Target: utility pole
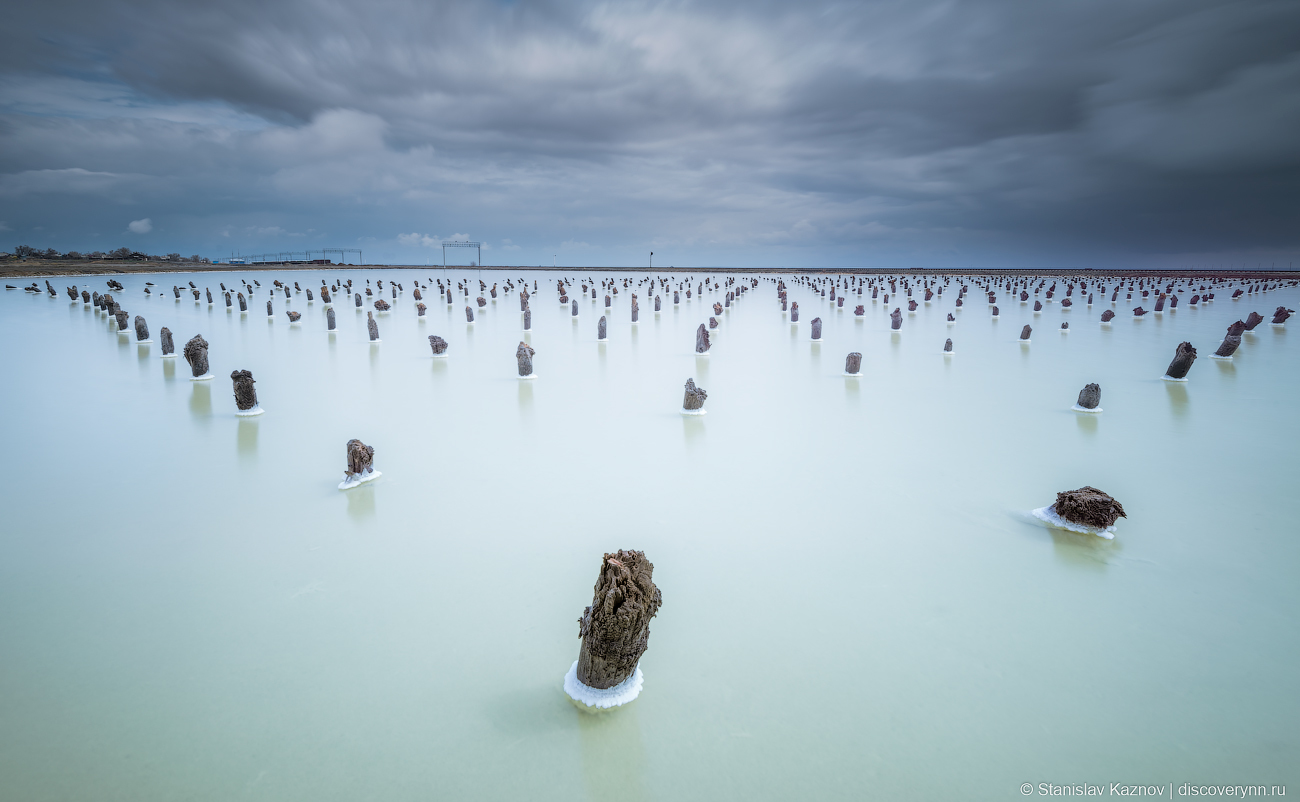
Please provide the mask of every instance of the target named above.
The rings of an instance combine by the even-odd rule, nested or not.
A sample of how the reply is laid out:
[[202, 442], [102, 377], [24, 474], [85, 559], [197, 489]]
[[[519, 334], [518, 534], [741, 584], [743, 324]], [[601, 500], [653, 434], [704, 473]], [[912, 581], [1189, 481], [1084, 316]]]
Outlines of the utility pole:
[[650, 252], [650, 270], [653, 271], [653, 252]]

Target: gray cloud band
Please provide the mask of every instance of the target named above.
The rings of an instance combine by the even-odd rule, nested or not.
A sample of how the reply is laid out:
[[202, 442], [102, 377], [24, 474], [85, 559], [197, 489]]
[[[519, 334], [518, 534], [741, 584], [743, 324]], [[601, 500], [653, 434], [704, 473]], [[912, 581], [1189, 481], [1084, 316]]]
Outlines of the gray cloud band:
[[49, 3], [16, 11], [14, 46], [0, 55], [0, 219], [20, 238], [37, 228], [78, 248], [96, 231], [115, 237], [128, 221], [149, 216], [155, 239], [181, 246], [290, 246], [289, 237], [367, 239], [397, 259], [421, 253], [408, 232], [468, 231], [481, 240], [513, 239], [521, 261], [548, 262], [556, 243], [582, 241], [586, 260], [635, 262], [643, 249], [694, 255], [695, 262], [737, 263], [1077, 264], [1088, 260], [1191, 258], [1189, 254], [1284, 255], [1297, 248], [1294, 221], [1300, 206], [1300, 35], [1300, 7], [1286, 3], [1114, 2], [1028, 8], [1024, 3], [732, 4], [531, 5], [291, 2], [192, 7], [165, 3]]

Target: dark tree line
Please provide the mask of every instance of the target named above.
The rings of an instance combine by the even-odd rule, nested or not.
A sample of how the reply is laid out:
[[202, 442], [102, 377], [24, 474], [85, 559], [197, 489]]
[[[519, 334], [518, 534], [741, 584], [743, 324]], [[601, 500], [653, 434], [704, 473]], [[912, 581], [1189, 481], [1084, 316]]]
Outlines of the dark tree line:
[[71, 261], [82, 260], [100, 260], [208, 263], [210, 261], [197, 255], [183, 257], [178, 253], [171, 253], [164, 256], [147, 254], [124, 247], [108, 252], [95, 251], [83, 254], [77, 251], [60, 252], [52, 248], [42, 250], [25, 245], [19, 245], [9, 254], [0, 254], [0, 259], [38, 259]]

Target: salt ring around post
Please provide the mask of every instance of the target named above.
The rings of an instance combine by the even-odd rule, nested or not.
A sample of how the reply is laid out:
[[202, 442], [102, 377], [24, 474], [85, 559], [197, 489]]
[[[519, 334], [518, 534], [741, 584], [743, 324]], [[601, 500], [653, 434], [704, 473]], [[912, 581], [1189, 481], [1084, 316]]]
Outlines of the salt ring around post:
[[1031, 515], [1051, 527], [1083, 534], [1092, 534], [1109, 540], [1115, 538], [1115, 526], [1104, 528], [1093, 527], [1068, 521], [1060, 517], [1051, 506], [1040, 508], [1031, 511]]
[[702, 408], [695, 410], [688, 410], [682, 407], [679, 412], [684, 416], [702, 416], [707, 414], [707, 410]]
[[1099, 407], [1091, 409], [1083, 407], [1076, 403], [1076, 404], [1071, 407], [1071, 410], [1076, 412], [1092, 414], [1100, 414], [1103, 410]]
[[597, 689], [584, 685], [577, 677], [577, 661], [574, 662], [565, 677], [563, 686], [566, 694], [573, 704], [585, 712], [598, 713], [630, 703], [638, 697], [643, 687], [644, 677], [639, 665], [630, 677], [612, 688], [606, 689]]
[[1224, 361], [1233, 361], [1233, 355], [1223, 356], [1216, 354], [1209, 355], [1214, 359]]
[[239, 417], [253, 417], [261, 415], [266, 411], [257, 404], [252, 409], [246, 410], [237, 410], [235, 414]]
[[863, 377], [861, 373], [850, 373], [846, 371], [842, 373], [842, 376], [848, 378], [853, 378], [855, 379]]
[[340, 491], [345, 491], [356, 487], [379, 478], [382, 474], [380, 471], [372, 470], [359, 478], [347, 478], [337, 486]]
[[526, 376], [518, 376], [517, 378], [520, 380], [532, 380], [536, 378], [538, 374], [534, 373]]
[[177, 357], [177, 354], [173, 353], [169, 354], [163, 354], [159, 357], [164, 359], [175, 358]]
[[195, 377], [191, 377], [190, 380], [194, 382], [209, 381], [214, 378], [213, 374], [208, 373], [201, 376]]
[[1163, 380], [1173, 382], [1186, 382], [1189, 380], [1185, 377], [1183, 378], [1175, 378], [1170, 376], [1166, 374], [1160, 378]]
[[154, 343], [151, 339], [146, 339], [144, 340], [137, 340], [136, 343], [138, 345], [146, 345]]

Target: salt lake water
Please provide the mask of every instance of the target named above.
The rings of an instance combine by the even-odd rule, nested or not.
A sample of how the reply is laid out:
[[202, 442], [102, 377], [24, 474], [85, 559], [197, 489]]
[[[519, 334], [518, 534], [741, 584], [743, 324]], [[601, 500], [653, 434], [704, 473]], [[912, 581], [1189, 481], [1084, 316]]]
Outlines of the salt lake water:
[[[1296, 288], [1132, 319], [1135, 304], [1047, 305], [1039, 316], [1003, 294], [995, 322], [975, 287], [949, 328], [954, 286], [911, 316], [895, 296], [888, 305], [851, 295], [843, 310], [791, 281], [792, 273], [764, 275], [723, 317], [707, 359], [693, 355], [694, 332], [723, 290], [672, 305], [638, 289], [641, 321], [630, 324], [631, 288], [611, 308], [607, 343], [596, 342], [604, 295], [580, 298], [577, 320], [557, 301], [554, 273], [421, 269], [251, 272], [262, 284], [241, 316], [216, 291], [240, 275], [118, 275], [126, 291], [112, 294], [131, 317], [144, 315], [155, 343], [142, 347], [62, 289], [71, 284], [104, 292], [103, 278], [52, 279], [59, 298], [12, 291], [0, 295], [0, 373], [5, 377], [0, 535], [0, 798], [13, 800], [1019, 799], [1021, 783], [1300, 783], [1300, 353], [1293, 328], [1249, 332], [1231, 362], [1210, 359], [1226, 328], [1253, 309], [1300, 308]], [[654, 565], [664, 605], [651, 625], [644, 691], [630, 706], [595, 717], [575, 710], [561, 690], [579, 647], [577, 619], [590, 600], [603, 552], [641, 548]], [[338, 334], [327, 334], [321, 300], [273, 298], [277, 318], [264, 312], [273, 277], [316, 290], [322, 279], [385, 280], [380, 345], [367, 342], [365, 313], [337, 298]], [[1027, 513], [1055, 501], [1055, 492], [1091, 484], [1119, 498], [1128, 514], [1111, 540], [1046, 528]], [[525, 274], [532, 296], [535, 381], [518, 381], [514, 355], [523, 334], [517, 293], [500, 291], [471, 327], [429, 279], [474, 280], [490, 285]], [[195, 333], [209, 341], [213, 382], [191, 383], [185, 359], [161, 360], [158, 329], [169, 327], [179, 352]], [[339, 491], [346, 442], [354, 437], [374, 446], [378, 481]], [[237, 417], [229, 374], [250, 369], [265, 415]], [[1187, 384], [1160, 379], [1181, 340], [1201, 352]], [[704, 417], [679, 414], [686, 378], [708, 391]], [[1099, 382], [1100, 416], [1070, 411], [1086, 382]], [[170, 285], [212, 287], [217, 305], [171, 298]], [[784, 275], [801, 320], [787, 320], [769, 278]], [[845, 354], [863, 353], [862, 378], [845, 379]], [[417, 319], [412, 287], [426, 282], [427, 320]], [[447, 360], [433, 360], [426, 337], [450, 342]], [[820, 316], [824, 343], [809, 343], [809, 321]], [[888, 312], [904, 308], [902, 332], [891, 335]], [[1033, 325], [1029, 345], [1017, 343], [1022, 325]]]

